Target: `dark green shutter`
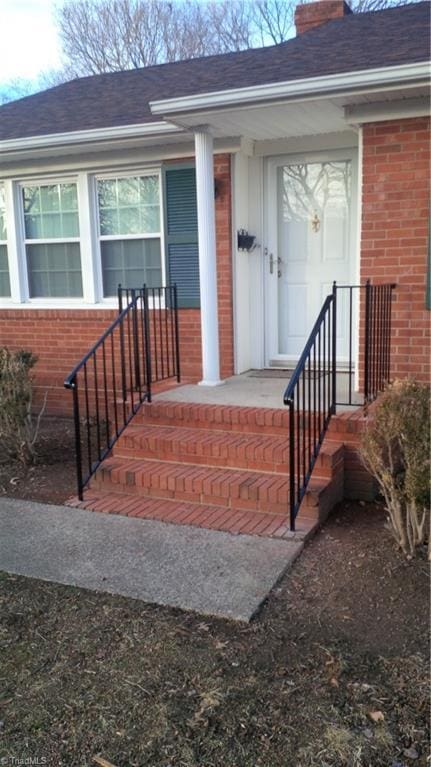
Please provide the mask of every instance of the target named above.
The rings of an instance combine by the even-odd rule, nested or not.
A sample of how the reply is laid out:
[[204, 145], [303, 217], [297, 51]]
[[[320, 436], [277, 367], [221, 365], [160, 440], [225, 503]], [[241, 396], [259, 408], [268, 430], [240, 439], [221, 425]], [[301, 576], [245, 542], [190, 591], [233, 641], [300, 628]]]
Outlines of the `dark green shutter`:
[[177, 284], [178, 296], [178, 305], [182, 308], [200, 307], [198, 240], [196, 187], [195, 168], [188, 166], [179, 166], [171, 167], [167, 166], [164, 170], [165, 218], [165, 237], [168, 284]]

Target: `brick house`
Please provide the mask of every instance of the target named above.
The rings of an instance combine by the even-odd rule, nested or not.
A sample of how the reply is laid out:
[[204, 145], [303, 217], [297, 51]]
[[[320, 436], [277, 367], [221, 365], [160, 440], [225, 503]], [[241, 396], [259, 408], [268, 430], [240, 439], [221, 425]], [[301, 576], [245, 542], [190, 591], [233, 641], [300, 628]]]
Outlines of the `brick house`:
[[[344, 0], [326, 0], [296, 7], [296, 37], [276, 46], [75, 80], [0, 107], [0, 345], [31, 349], [38, 355], [37, 382], [41, 390], [49, 389], [48, 407], [51, 413], [65, 413], [70, 406], [62, 388], [65, 376], [117, 315], [116, 286], [178, 284], [182, 375], [211, 387], [246, 370], [291, 364], [297, 360], [331, 283], [393, 282], [392, 374], [429, 381], [429, 316], [425, 302], [429, 240], [429, 40], [430, 4], [425, 2], [354, 15]], [[340, 308], [338, 353], [346, 358], [347, 312]], [[363, 305], [354, 307], [354, 355], [358, 354]]]

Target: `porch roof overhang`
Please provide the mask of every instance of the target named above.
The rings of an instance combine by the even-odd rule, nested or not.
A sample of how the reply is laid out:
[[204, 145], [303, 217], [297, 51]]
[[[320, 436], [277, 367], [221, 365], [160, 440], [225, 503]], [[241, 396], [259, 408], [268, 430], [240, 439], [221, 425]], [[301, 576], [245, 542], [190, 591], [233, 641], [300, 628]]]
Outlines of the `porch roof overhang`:
[[429, 86], [429, 65], [427, 61], [414, 64], [326, 76], [246, 88], [240, 88], [152, 102], [150, 104], [153, 114], [183, 130], [193, 132], [205, 125], [216, 139], [229, 135], [238, 135], [256, 141], [343, 131], [363, 122], [429, 114], [430, 107]]

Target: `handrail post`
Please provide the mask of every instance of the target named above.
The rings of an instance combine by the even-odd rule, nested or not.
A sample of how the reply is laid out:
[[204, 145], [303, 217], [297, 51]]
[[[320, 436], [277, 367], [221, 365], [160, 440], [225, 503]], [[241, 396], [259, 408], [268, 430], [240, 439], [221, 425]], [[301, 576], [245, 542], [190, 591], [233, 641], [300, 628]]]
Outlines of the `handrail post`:
[[333, 297], [332, 310], [332, 395], [331, 410], [332, 414], [336, 414], [336, 409], [337, 397], [336, 393], [337, 385], [337, 372], [336, 368], [337, 364], [337, 353], [336, 349], [337, 337], [337, 288], [336, 281], [334, 281], [332, 292]]
[[73, 398], [74, 427], [75, 435], [75, 453], [77, 477], [78, 497], [81, 502], [83, 499], [83, 488], [82, 465], [81, 440], [80, 427], [80, 421], [79, 402], [77, 377], [75, 377], [71, 383], [72, 394]]
[[135, 387], [138, 392], [141, 388], [140, 381], [139, 347], [139, 346], [137, 306], [137, 298], [135, 289], [131, 289], [132, 315], [133, 343], [135, 378]]
[[290, 529], [293, 533], [295, 530], [295, 450], [295, 430], [294, 407], [294, 402], [292, 397], [288, 402], [289, 412], [289, 497], [290, 519]]
[[364, 336], [365, 334], [364, 343], [364, 399], [366, 404], [369, 400], [369, 373], [370, 375], [369, 367], [370, 359], [369, 361], [370, 349], [370, 312], [371, 304], [370, 297], [371, 286], [370, 279], [367, 279], [365, 286], [365, 319]]
[[149, 331], [149, 316], [148, 293], [148, 289], [146, 285], [143, 285], [143, 300], [144, 322], [145, 350], [145, 363], [146, 375], [147, 397], [147, 401], [150, 402], [152, 398], [151, 389], [152, 378], [151, 363], [150, 332]]
[[122, 289], [121, 282], [118, 286], [117, 290], [119, 313], [120, 315], [122, 311]]
[[174, 283], [173, 287], [174, 309], [175, 338], [175, 346], [176, 368], [176, 372], [177, 382], [179, 383], [181, 379], [180, 362], [179, 339], [179, 331], [178, 308], [177, 283]]

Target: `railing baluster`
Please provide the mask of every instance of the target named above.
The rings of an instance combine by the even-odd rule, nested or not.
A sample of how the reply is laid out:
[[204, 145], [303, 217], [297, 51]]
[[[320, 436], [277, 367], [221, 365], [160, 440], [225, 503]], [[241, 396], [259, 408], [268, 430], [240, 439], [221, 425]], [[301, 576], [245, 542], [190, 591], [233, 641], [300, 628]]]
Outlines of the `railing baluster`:
[[98, 380], [96, 354], [93, 354], [93, 373], [94, 377], [95, 397], [96, 421], [97, 451], [98, 449], [98, 459], [100, 459], [101, 451], [100, 421], [99, 403]]
[[178, 297], [177, 286], [175, 283], [173, 287], [174, 305], [174, 316], [175, 338], [175, 349], [176, 371], [177, 382], [180, 382], [181, 378], [180, 355], [179, 327], [178, 310]]
[[164, 355], [163, 332], [163, 320], [162, 309], [161, 294], [161, 290], [162, 289], [158, 288], [158, 322], [160, 345], [161, 369], [161, 375], [162, 381], [164, 378]]
[[127, 353], [129, 368], [129, 382], [130, 402], [132, 413], [134, 410], [134, 392], [133, 377], [132, 354], [132, 344], [131, 340], [130, 319], [130, 313], [128, 312], [126, 316], [127, 338]]
[[151, 354], [150, 325], [150, 318], [148, 296], [148, 288], [144, 287], [143, 297], [144, 301], [144, 329], [145, 351], [146, 378], [147, 380], [147, 396], [148, 402], [151, 402], [152, 396], [152, 377]]
[[107, 450], [109, 450], [110, 444], [110, 425], [108, 403], [107, 380], [106, 362], [105, 341], [102, 341], [102, 361], [103, 365], [102, 367], [103, 373], [104, 393], [105, 411], [106, 433], [106, 444]]
[[81, 440], [81, 431], [80, 416], [79, 399], [78, 382], [76, 377], [74, 377], [71, 383], [72, 394], [73, 398], [74, 429], [75, 433], [75, 456], [76, 462], [77, 482], [78, 496], [79, 500], [83, 501], [83, 484], [82, 463]]
[[337, 394], [337, 310], [338, 306], [337, 291], [337, 286], [334, 280], [333, 287], [332, 316], [332, 396], [330, 404], [330, 410], [331, 414], [335, 414], [336, 410]]
[[371, 345], [370, 340], [371, 326], [370, 287], [371, 289], [370, 281], [367, 280], [365, 288], [365, 316], [364, 339], [364, 396], [365, 402], [370, 401], [371, 394], [370, 389], [370, 367]]
[[164, 321], [165, 339], [166, 361], [166, 374], [168, 379], [170, 376], [170, 366], [169, 362], [170, 358], [169, 341], [169, 336], [168, 313], [168, 306], [167, 293], [166, 288], [163, 288], [164, 302]]
[[85, 362], [84, 367], [84, 389], [85, 403], [86, 417], [87, 439], [87, 451], [88, 469], [90, 475], [92, 471], [92, 457], [91, 434], [91, 419], [89, 405], [88, 386], [88, 382], [87, 365]]
[[117, 439], [119, 433], [118, 428], [117, 400], [116, 383], [115, 353], [114, 346], [114, 333], [110, 334], [111, 344], [111, 350], [112, 372], [112, 386], [113, 390], [114, 410], [115, 435]]
[[289, 403], [289, 442], [288, 446], [289, 454], [289, 495], [290, 517], [290, 528], [293, 532], [295, 529], [295, 509], [296, 505], [295, 500], [295, 419], [294, 402], [292, 398]]

